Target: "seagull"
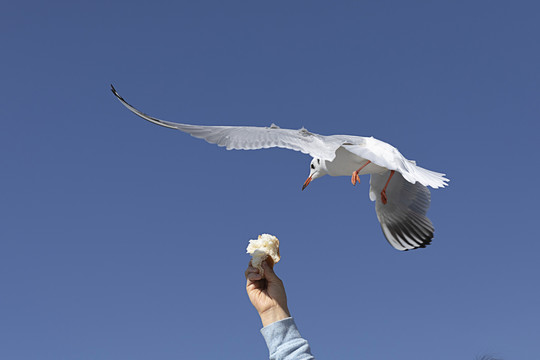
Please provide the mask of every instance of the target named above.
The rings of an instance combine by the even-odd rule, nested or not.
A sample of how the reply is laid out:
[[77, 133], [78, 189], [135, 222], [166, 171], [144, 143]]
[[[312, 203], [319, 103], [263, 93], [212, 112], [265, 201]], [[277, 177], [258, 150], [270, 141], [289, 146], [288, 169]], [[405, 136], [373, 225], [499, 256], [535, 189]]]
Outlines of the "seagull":
[[313, 133], [304, 128], [297, 130], [283, 129], [274, 124], [268, 127], [238, 126], [206, 126], [176, 123], [157, 119], [138, 110], [125, 101], [111, 84], [111, 91], [125, 107], [138, 116], [152, 123], [165, 127], [182, 131], [228, 150], [251, 150], [277, 147], [299, 151], [312, 156], [309, 176], [302, 186], [302, 191], [314, 180], [325, 175], [336, 176], [351, 176], [351, 184], [360, 183], [360, 175], [370, 174], [370, 187], [369, 196], [371, 201], [375, 201], [375, 210], [383, 233], [390, 244], [397, 250], [404, 251], [425, 247], [431, 243], [434, 232], [434, 227], [426, 215], [431, 199], [431, 195], [428, 186], [436, 189], [446, 187], [449, 179], [445, 178], [445, 174], [436, 172], [417, 166], [415, 161], [406, 159], [396, 148], [389, 144], [371, 137], [344, 135], [334, 135], [326, 136]]

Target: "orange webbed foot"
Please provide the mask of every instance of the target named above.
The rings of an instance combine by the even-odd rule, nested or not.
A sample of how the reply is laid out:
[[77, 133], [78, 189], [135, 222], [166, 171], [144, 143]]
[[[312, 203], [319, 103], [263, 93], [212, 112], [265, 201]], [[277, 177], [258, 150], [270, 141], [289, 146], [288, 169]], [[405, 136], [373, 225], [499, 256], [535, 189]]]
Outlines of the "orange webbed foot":
[[386, 192], [384, 189], [381, 193], [381, 199], [382, 203], [386, 205], [387, 203], [387, 199]]
[[383, 204], [387, 204], [387, 200], [386, 189], [389, 183], [395, 172], [395, 170], [391, 170], [389, 177], [381, 193], [381, 200]]
[[356, 182], [360, 183], [361, 182], [358, 174], [358, 171], [354, 171], [356, 172], [353, 172], [351, 179], [351, 183], [354, 185], [352, 186], [356, 185]]
[[366, 163], [357, 170], [353, 172], [351, 180], [352, 184], [355, 185], [357, 181], [359, 183], [360, 183], [359, 172], [368, 165], [371, 161], [367, 161]]

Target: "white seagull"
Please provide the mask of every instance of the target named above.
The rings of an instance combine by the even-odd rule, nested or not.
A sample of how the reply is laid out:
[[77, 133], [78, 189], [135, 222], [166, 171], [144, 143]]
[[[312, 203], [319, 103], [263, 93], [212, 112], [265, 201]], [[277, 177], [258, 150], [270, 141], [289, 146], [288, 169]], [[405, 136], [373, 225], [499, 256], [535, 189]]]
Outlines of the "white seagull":
[[448, 185], [444, 174], [428, 170], [416, 165], [415, 161], [406, 159], [397, 149], [389, 144], [371, 137], [344, 135], [325, 136], [312, 133], [304, 128], [298, 130], [282, 129], [273, 124], [269, 127], [231, 126], [207, 126], [184, 124], [161, 120], [143, 113], [126, 102], [111, 85], [112, 91], [122, 104], [139, 117], [158, 125], [182, 131], [227, 149], [248, 150], [277, 147], [290, 149], [311, 155], [310, 173], [302, 188], [303, 191], [312, 180], [326, 175], [335, 176], [350, 176], [353, 185], [360, 181], [359, 175], [371, 174], [369, 198], [376, 202], [375, 210], [383, 232], [387, 240], [395, 249], [403, 251], [424, 247], [430, 244], [434, 231], [433, 225], [426, 215], [430, 202], [430, 192], [427, 187], [440, 188]]

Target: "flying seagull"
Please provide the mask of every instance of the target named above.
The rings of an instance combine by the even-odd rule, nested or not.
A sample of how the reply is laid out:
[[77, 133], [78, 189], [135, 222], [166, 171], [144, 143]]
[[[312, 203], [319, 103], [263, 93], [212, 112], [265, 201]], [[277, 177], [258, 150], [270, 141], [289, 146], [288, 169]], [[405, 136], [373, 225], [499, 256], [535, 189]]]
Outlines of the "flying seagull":
[[325, 136], [313, 133], [304, 128], [298, 130], [282, 129], [274, 124], [268, 127], [234, 126], [207, 126], [184, 124], [161, 120], [148, 115], [138, 110], [125, 101], [111, 84], [111, 90], [124, 106], [143, 119], [158, 125], [182, 131], [227, 149], [248, 150], [277, 147], [299, 151], [312, 156], [309, 176], [302, 186], [303, 191], [313, 180], [325, 175], [338, 176], [350, 176], [353, 185], [360, 181], [359, 175], [371, 174], [369, 198], [375, 202], [375, 210], [383, 232], [389, 243], [396, 249], [402, 251], [425, 247], [431, 243], [434, 231], [433, 225], [426, 215], [431, 200], [430, 192], [427, 187], [440, 188], [447, 186], [448, 180], [444, 174], [428, 170], [416, 165], [415, 161], [406, 159], [397, 149], [389, 144], [371, 137], [344, 135]]

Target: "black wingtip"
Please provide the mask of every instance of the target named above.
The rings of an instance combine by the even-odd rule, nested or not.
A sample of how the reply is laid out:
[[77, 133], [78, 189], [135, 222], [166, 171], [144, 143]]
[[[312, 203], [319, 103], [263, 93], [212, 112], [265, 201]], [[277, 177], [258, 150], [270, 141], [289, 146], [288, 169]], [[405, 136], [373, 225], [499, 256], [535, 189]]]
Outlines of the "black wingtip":
[[118, 93], [113, 85], [111, 83], [110, 87], [111, 85], [111, 90], [114, 95], [119, 99], [123, 101], [125, 101]]

